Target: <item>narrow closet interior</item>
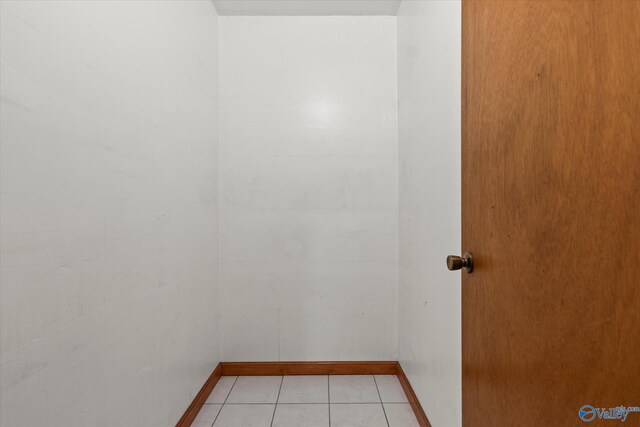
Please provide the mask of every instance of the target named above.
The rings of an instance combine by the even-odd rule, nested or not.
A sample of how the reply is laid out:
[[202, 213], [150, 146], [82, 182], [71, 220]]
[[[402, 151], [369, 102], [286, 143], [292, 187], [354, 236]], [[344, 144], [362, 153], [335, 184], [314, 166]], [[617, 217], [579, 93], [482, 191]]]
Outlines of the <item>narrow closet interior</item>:
[[[2, 174], [16, 191], [3, 191], [3, 223], [13, 231], [3, 236], [3, 278], [9, 282], [2, 303], [3, 329], [3, 405], [2, 424], [15, 426], [52, 425], [170, 425], [186, 414], [182, 425], [219, 419], [222, 406], [241, 411], [243, 396], [234, 402], [234, 388], [242, 389], [245, 376], [266, 376], [246, 388], [260, 396], [248, 401], [278, 426], [276, 405], [302, 403], [286, 401], [289, 389], [327, 390], [308, 403], [326, 406], [332, 425], [424, 425], [415, 404], [435, 426], [461, 424], [460, 321], [459, 276], [446, 273], [442, 254], [460, 252], [460, 1], [76, 1], [24, 2], [2, 1]], [[350, 404], [378, 404], [362, 420]], [[304, 362], [304, 368], [273, 364], [265, 362]], [[310, 379], [281, 376], [288, 373], [318, 375]], [[319, 423], [324, 423], [324, 411], [316, 408]]]

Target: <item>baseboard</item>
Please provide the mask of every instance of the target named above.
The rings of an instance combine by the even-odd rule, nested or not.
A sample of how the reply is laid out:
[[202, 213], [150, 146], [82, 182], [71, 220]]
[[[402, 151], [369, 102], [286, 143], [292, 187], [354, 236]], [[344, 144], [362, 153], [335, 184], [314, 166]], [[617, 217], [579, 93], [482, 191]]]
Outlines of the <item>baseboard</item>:
[[176, 427], [189, 427], [208, 398], [215, 386], [222, 375], [222, 371], [221, 364], [218, 364], [214, 371], [207, 380], [185, 412], [176, 425]]
[[356, 361], [354, 362], [221, 362], [210, 376], [176, 425], [176, 427], [189, 427], [206, 401], [221, 376], [252, 376], [275, 375], [397, 375], [397, 376], [418, 421], [420, 427], [432, 427], [402, 368], [398, 361]]
[[420, 426], [421, 427], [432, 427], [411, 385], [402, 368], [398, 362], [397, 368], [397, 372], [396, 374], [404, 391], [416, 417]]
[[385, 374], [396, 375], [398, 363], [394, 361], [355, 361], [353, 362], [225, 362], [221, 363], [222, 369], [222, 374], [226, 376], [241, 376], [250, 375], [254, 376], [269, 375], [381, 375]]

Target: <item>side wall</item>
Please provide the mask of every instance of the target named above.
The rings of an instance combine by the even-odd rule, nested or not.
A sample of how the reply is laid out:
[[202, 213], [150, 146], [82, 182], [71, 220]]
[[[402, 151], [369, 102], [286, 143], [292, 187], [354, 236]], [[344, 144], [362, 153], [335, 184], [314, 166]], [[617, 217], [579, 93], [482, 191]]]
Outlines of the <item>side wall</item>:
[[222, 231], [223, 252], [222, 263], [223, 310], [222, 321], [222, 359], [231, 361], [396, 359], [397, 339], [397, 134], [396, 17], [220, 17], [220, 40]]
[[217, 109], [217, 15], [210, 1], [1, 1], [1, 11], [1, 260], [0, 337], [1, 351], [1, 425], [9, 427], [164, 426], [176, 422], [218, 362]]
[[398, 16], [398, 66], [400, 189], [400, 235], [399, 360], [434, 426], [459, 426], [461, 422], [461, 322], [460, 273], [448, 272], [445, 265], [446, 254], [460, 254], [461, 193], [460, 164], [461, 92], [461, 6], [459, 1], [403, 1]]

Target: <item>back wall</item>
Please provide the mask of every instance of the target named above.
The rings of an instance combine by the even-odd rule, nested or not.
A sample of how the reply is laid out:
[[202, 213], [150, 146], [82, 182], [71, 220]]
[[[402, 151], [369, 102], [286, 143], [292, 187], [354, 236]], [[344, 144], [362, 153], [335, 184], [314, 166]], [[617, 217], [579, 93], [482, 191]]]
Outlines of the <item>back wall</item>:
[[235, 361], [396, 359], [397, 338], [398, 216], [396, 17], [333, 17], [220, 17], [220, 134], [221, 236], [222, 241], [221, 270], [222, 301], [221, 342], [222, 360]]

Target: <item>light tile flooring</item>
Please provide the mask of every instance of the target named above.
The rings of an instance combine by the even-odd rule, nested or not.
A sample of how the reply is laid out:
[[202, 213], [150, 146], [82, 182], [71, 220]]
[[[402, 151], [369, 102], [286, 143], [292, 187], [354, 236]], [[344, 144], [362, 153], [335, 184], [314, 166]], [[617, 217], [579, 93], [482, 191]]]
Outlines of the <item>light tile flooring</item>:
[[372, 427], [415, 427], [419, 426], [397, 377], [393, 375], [315, 375], [313, 376], [256, 376], [222, 377], [219, 381], [192, 425], [194, 427]]

